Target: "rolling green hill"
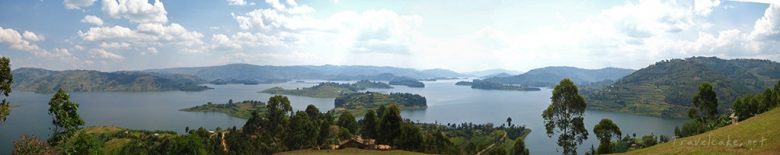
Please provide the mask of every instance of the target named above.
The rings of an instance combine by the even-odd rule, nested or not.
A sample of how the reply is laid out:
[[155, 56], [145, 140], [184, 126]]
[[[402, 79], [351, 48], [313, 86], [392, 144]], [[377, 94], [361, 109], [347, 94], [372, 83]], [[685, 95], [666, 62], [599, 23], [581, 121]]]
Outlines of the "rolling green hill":
[[47, 93], [54, 92], [61, 88], [70, 92], [120, 91], [166, 91], [171, 90], [194, 91], [209, 89], [208, 87], [197, 85], [204, 82], [202, 79], [188, 75], [151, 73], [143, 72], [130, 72], [126, 71], [112, 72], [102, 72], [90, 70], [77, 70], [55, 71], [33, 68], [20, 68], [13, 71], [14, 81], [13, 86], [14, 90], [29, 91], [33, 91], [39, 93]]
[[738, 123], [727, 126], [701, 134], [694, 136], [683, 138], [660, 144], [647, 148], [631, 151], [624, 154], [776, 154], [780, 152], [780, 124], [776, 123], [780, 121], [780, 108], [777, 108]]
[[726, 111], [738, 96], [758, 92], [770, 87], [780, 79], [780, 63], [767, 60], [743, 59], [726, 60], [713, 57], [694, 57], [685, 59], [677, 59], [661, 61], [633, 73], [602, 89], [583, 89], [582, 93], [588, 98], [589, 108], [613, 111], [627, 112], [660, 117], [684, 118], [693, 97], [699, 85], [705, 82], [709, 82], [715, 87], [718, 97], [721, 111]]

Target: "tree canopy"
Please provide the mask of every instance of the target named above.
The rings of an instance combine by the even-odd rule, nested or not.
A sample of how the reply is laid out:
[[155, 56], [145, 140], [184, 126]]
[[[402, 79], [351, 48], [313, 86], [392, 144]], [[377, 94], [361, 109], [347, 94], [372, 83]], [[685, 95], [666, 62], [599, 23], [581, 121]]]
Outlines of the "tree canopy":
[[551, 99], [552, 103], [544, 111], [542, 115], [545, 123], [545, 127], [548, 138], [559, 133], [557, 144], [563, 148], [563, 154], [576, 154], [576, 147], [587, 139], [588, 134], [587, 130], [584, 126], [584, 119], [583, 115], [586, 107], [587, 106], [584, 98], [579, 95], [577, 86], [569, 79], [563, 79], [554, 89]]
[[603, 154], [607, 154], [612, 152], [611, 146], [612, 138], [612, 137], [616, 137], [619, 139], [622, 134], [618, 126], [610, 119], [604, 118], [596, 125], [594, 127], [593, 131], [597, 138], [600, 142], [598, 149], [598, 153]]
[[3, 123], [8, 115], [10, 114], [10, 103], [6, 101], [6, 99], [9, 95], [11, 92], [11, 87], [13, 80], [13, 78], [10, 67], [10, 59], [5, 57], [0, 57], [0, 94], [2, 94], [3, 98], [1, 102], [0, 103], [0, 123]]

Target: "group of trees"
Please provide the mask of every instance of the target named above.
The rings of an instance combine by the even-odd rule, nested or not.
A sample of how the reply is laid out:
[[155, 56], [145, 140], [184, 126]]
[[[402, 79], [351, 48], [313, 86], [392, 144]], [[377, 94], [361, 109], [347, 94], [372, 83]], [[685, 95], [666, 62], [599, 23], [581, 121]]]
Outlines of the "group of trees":
[[756, 115], [770, 110], [775, 107], [780, 106], [780, 81], [771, 89], [767, 89], [763, 92], [758, 94], [752, 95], [746, 95], [738, 98], [733, 105], [732, 109], [733, 109], [735, 115], [741, 120], [747, 119]]
[[6, 100], [11, 92], [11, 87], [13, 80], [13, 79], [10, 67], [10, 59], [5, 57], [0, 57], [0, 93], [2, 96], [2, 100], [0, 103], [0, 124], [2, 124], [10, 113], [10, 103]]

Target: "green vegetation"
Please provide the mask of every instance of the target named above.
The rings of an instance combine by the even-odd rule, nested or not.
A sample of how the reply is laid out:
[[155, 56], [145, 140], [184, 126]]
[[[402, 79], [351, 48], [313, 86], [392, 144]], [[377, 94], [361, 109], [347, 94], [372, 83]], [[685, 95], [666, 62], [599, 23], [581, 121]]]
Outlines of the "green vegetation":
[[129, 72], [125, 71], [113, 72], [104, 72], [83, 70], [52, 71], [43, 69], [27, 68], [21, 68], [13, 71], [13, 76], [16, 78], [13, 84], [14, 89], [25, 91], [33, 91], [37, 93], [50, 93], [55, 92], [60, 89], [71, 92], [117, 91], [168, 91], [172, 90], [191, 91], [198, 91], [211, 89], [205, 86], [199, 86], [198, 84], [204, 81], [194, 76], [186, 75], [176, 75], [141, 72]]
[[667, 60], [659, 62], [637, 71], [621, 79], [614, 84], [601, 89], [584, 89], [583, 93], [588, 99], [590, 104], [589, 108], [611, 111], [627, 112], [658, 117], [677, 118], [685, 118], [688, 113], [687, 109], [692, 106], [693, 96], [696, 92], [699, 85], [706, 82], [711, 84], [718, 95], [718, 111], [722, 113], [728, 110], [739, 95], [757, 93], [770, 87], [780, 79], [780, 63], [767, 60], [743, 59], [725, 60], [713, 57], [691, 57], [693, 58]]
[[584, 98], [579, 95], [577, 86], [570, 79], [563, 79], [554, 89], [551, 99], [551, 103], [542, 114], [545, 123], [545, 127], [548, 137], [551, 137], [556, 134], [559, 134], [557, 144], [563, 148], [563, 154], [576, 154], [576, 147], [587, 139], [588, 133], [584, 126], [583, 120], [584, 120], [583, 114], [587, 105]]
[[257, 111], [255, 112], [263, 113], [266, 111], [264, 102], [252, 100], [247, 100], [235, 103], [233, 103], [231, 99], [227, 103], [223, 104], [213, 104], [210, 102], [206, 104], [193, 107], [189, 108], [181, 109], [181, 111], [192, 112], [215, 112], [224, 113], [234, 117], [242, 118], [247, 119], [251, 117], [251, 113]]
[[290, 90], [284, 89], [280, 87], [275, 87], [264, 90], [259, 93], [278, 94], [291, 95], [300, 96], [304, 96], [318, 98], [333, 98], [337, 97], [342, 94], [347, 93], [352, 93], [369, 88], [392, 88], [387, 84], [380, 82], [373, 82], [366, 80], [362, 80], [353, 84], [330, 82], [324, 82], [309, 88], [298, 89]]
[[425, 87], [425, 84], [417, 80], [409, 78], [397, 78], [390, 81], [389, 82], [390, 85], [401, 85], [414, 88], [421, 88]]
[[427, 102], [426, 98], [417, 94], [403, 93], [393, 93], [387, 94], [375, 92], [359, 92], [357, 93], [352, 93], [342, 94], [335, 98], [334, 103], [336, 112], [348, 111], [353, 114], [362, 115], [368, 112], [368, 110], [377, 110], [381, 106], [386, 106], [394, 103], [402, 109], [410, 110], [411, 109], [423, 109], [427, 108]]
[[79, 104], [75, 102], [70, 101], [70, 97], [64, 90], [60, 89], [54, 95], [51, 99], [49, 103], [49, 113], [52, 117], [52, 122], [54, 126], [53, 130], [54, 134], [48, 143], [55, 145], [59, 144], [63, 138], [68, 137], [71, 135], [83, 125], [86, 123], [79, 117], [78, 110]]
[[529, 91], [539, 91], [542, 89], [538, 88], [533, 88], [517, 86], [510, 85], [506, 85], [499, 83], [490, 81], [482, 80], [474, 80], [471, 84], [471, 88], [476, 89], [497, 90], [508, 90]]
[[0, 57], [0, 94], [2, 94], [2, 100], [0, 103], [0, 124], [2, 124], [6, 119], [6, 118], [10, 113], [10, 103], [6, 100], [11, 92], [11, 86], [13, 82], [13, 75], [11, 74], [10, 65], [10, 59], [5, 57]]
[[775, 122], [780, 122], [780, 107], [774, 109], [741, 122], [723, 127], [697, 135], [678, 139], [651, 147], [628, 152], [625, 154], [775, 154], [780, 151], [780, 134], [776, 131], [780, 130], [780, 124]]
[[599, 141], [600, 141], [598, 149], [598, 154], [605, 154], [612, 153], [612, 147], [611, 149], [612, 141], [612, 137], [616, 137], [619, 140], [622, 135], [622, 134], [619, 128], [612, 120], [605, 118], [598, 123], [598, 124], [594, 126], [593, 131]]
[[736, 116], [739, 120], [743, 120], [747, 119], [756, 115], [770, 110], [775, 107], [780, 106], [780, 82], [779, 80], [773, 89], [766, 89], [763, 93], [752, 95], [746, 95], [741, 97], [737, 99], [732, 108]]

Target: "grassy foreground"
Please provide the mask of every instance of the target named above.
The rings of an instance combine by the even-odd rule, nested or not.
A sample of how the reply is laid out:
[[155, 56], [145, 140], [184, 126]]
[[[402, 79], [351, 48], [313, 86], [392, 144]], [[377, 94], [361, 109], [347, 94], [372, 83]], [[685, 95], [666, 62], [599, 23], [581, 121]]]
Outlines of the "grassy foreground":
[[774, 109], [741, 122], [701, 134], [694, 136], [679, 139], [647, 148], [631, 151], [624, 154], [780, 154], [780, 107]]
[[424, 153], [413, 152], [400, 150], [383, 151], [375, 150], [366, 150], [354, 148], [344, 148], [346, 149], [334, 150], [300, 150], [284, 152], [277, 153], [277, 155], [338, 155], [342, 154], [347, 155], [364, 154], [369, 155], [424, 155]]

